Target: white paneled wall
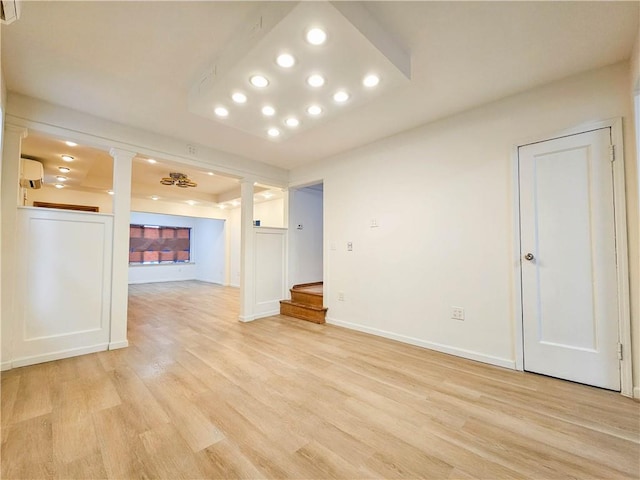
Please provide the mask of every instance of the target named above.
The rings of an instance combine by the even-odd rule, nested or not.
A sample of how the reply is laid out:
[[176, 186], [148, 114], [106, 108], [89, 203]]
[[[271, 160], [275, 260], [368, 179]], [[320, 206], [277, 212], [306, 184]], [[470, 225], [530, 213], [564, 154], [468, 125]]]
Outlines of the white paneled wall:
[[111, 215], [32, 208], [25, 207], [18, 210], [18, 276], [16, 284], [16, 316], [13, 332], [13, 367], [107, 349], [109, 343], [110, 319], [112, 237], [113, 219]]

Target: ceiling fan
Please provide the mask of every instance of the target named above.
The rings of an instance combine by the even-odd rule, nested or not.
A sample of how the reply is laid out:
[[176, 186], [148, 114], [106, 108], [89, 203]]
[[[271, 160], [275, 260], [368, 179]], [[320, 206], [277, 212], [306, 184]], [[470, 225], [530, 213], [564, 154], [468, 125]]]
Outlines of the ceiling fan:
[[169, 177], [165, 177], [160, 180], [160, 183], [164, 185], [175, 185], [181, 188], [193, 187], [197, 187], [197, 183], [188, 178], [186, 174], [174, 172], [169, 174]]

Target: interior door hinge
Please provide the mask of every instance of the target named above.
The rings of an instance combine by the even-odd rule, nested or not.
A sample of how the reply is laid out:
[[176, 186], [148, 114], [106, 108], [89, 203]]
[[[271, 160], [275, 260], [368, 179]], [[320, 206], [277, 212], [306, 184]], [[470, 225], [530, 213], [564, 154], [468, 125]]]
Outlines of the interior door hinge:
[[616, 160], [615, 147], [615, 145], [611, 145], [609, 146], [610, 154], [610, 161], [613, 162]]
[[620, 343], [618, 343], [617, 346], [617, 351], [618, 359], [621, 360], [623, 359], [623, 345]]

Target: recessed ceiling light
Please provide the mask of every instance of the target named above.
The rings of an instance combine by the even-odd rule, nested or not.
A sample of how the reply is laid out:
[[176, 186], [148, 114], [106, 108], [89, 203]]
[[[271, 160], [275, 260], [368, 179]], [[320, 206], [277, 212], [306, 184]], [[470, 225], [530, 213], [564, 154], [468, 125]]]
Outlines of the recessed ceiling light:
[[363, 85], [366, 87], [374, 87], [378, 85], [380, 81], [380, 79], [378, 75], [374, 74], [370, 74], [363, 78]]
[[276, 63], [280, 66], [284, 68], [288, 68], [292, 67], [295, 63], [295, 59], [292, 55], [285, 53], [283, 53], [278, 56], [276, 60]]
[[261, 111], [262, 111], [263, 115], [268, 116], [273, 116], [275, 113], [275, 109], [271, 106], [267, 106], [269, 105], [265, 106], [264, 106]]
[[316, 105], [312, 105], [307, 108], [307, 113], [311, 115], [318, 115], [322, 113], [322, 109], [320, 106]]
[[151, 159], [151, 158], [147, 160], [149, 162], [147, 163], [154, 164], [158, 162], [154, 159]]
[[65, 141], [65, 143], [67, 146], [74, 147], [78, 145], [78, 144], [72, 141]]
[[74, 157], [69, 155], [63, 155], [61, 156], [62, 160], [63, 160], [67, 162], [72, 162], [74, 159]]
[[250, 78], [250, 83], [254, 86], [259, 88], [263, 88], [267, 86], [269, 82], [267, 78], [261, 75], [255, 75], [251, 77]]
[[207, 175], [212, 176], [214, 176], [214, 172], [207, 172]]
[[185, 202], [192, 206], [196, 205], [197, 203], [197, 202], [192, 200], [188, 200]]
[[222, 117], [226, 117], [229, 115], [229, 111], [224, 107], [219, 106], [214, 109], [214, 112], [217, 116]]
[[236, 200], [234, 200], [230, 203], [234, 206], [238, 206], [240, 205], [240, 201]]
[[114, 191], [112, 190], [107, 190], [107, 193], [110, 195], [114, 195]]
[[62, 173], [67, 173], [71, 171], [71, 169], [67, 167], [61, 166], [57, 169]]
[[58, 189], [61, 189], [65, 187], [65, 185], [60, 183], [56, 183], [58, 184], [54, 184], [54, 187]]
[[236, 92], [232, 94], [232, 100], [237, 103], [241, 104], [246, 103], [247, 99], [246, 95], [240, 92]]
[[226, 205], [224, 204], [218, 204], [218, 208], [223, 209], [227, 208], [226, 207]]
[[349, 95], [346, 91], [340, 90], [333, 95], [333, 98], [336, 102], [341, 103], [345, 102], [349, 99]]
[[321, 45], [326, 42], [327, 35], [323, 29], [317, 28], [312, 28], [306, 33], [306, 38], [309, 43], [313, 45]]
[[150, 198], [155, 201], [156, 200], [160, 199], [159, 198], [158, 196], [154, 195], [153, 194]]
[[63, 182], [67, 180], [67, 177], [60, 175], [58, 175], [55, 177], [58, 181]]
[[285, 124], [289, 127], [295, 127], [299, 126], [300, 122], [297, 118], [293, 117], [290, 117], [285, 120]]
[[308, 85], [313, 86], [311, 87], [317, 88], [323, 86], [325, 83], [325, 79], [321, 75], [315, 74], [308, 77], [307, 80]]
[[280, 131], [276, 128], [269, 128], [267, 132], [269, 136], [273, 137], [277, 137], [280, 135]]
[[268, 191], [261, 194], [265, 199], [268, 199], [272, 197], [274, 195], [270, 192]]

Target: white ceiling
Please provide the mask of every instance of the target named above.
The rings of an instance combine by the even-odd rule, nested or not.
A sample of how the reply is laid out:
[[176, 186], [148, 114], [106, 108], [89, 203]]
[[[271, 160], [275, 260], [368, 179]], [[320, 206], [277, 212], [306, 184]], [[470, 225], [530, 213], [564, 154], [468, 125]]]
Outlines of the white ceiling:
[[[192, 202], [201, 206], [221, 206], [232, 208], [238, 206], [240, 197], [240, 186], [237, 179], [224, 176], [212, 171], [185, 165], [178, 165], [161, 158], [153, 158], [154, 163], [150, 163], [147, 157], [138, 156], [133, 159], [132, 172], [132, 197], [142, 199], [154, 197], [165, 202], [177, 203]], [[43, 164], [44, 170], [44, 188], [53, 188], [54, 184], [61, 183], [71, 190], [107, 195], [113, 184], [113, 158], [105, 151], [84, 145], [67, 146], [64, 139], [54, 137], [31, 130], [23, 141], [21, 155], [25, 158], [35, 160]], [[181, 172], [197, 183], [196, 187], [182, 188], [159, 184], [162, 177], [168, 177], [171, 172]], [[256, 203], [282, 198], [281, 189], [263, 185], [256, 185], [254, 199]], [[70, 155], [75, 159], [71, 162], [62, 161], [62, 155]], [[71, 168], [70, 172], [62, 173], [57, 169], [61, 166]], [[67, 178], [62, 182], [56, 180], [56, 175], [62, 175]]]
[[287, 168], [317, 160], [442, 117], [573, 74], [628, 59], [638, 30], [639, 2], [370, 2], [365, 5], [381, 26], [412, 54], [412, 79], [406, 87], [391, 92], [281, 142], [273, 142], [189, 112], [188, 91], [215, 58], [224, 52], [237, 29], [245, 28], [253, 10], [266, 5], [248, 2], [44, 2], [24, 1], [21, 20], [2, 28], [2, 62], [8, 89], [108, 119]]

